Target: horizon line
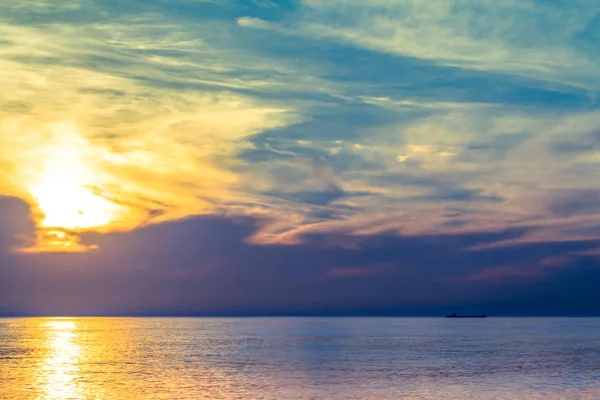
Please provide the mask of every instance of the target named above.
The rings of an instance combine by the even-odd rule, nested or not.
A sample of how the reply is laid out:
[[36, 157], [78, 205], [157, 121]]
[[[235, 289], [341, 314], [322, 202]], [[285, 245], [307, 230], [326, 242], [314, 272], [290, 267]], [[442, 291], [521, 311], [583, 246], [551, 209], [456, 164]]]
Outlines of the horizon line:
[[[0, 319], [23, 318], [445, 318], [447, 314], [350, 314], [313, 314], [309, 313], [289, 314], [280, 313], [270, 314], [253, 313], [225, 314], [145, 314], [141, 313], [131, 314], [26, 314], [12, 314], [0, 314]], [[491, 315], [485, 314], [487, 318], [600, 318], [600, 313], [598, 314], [505, 314]]]

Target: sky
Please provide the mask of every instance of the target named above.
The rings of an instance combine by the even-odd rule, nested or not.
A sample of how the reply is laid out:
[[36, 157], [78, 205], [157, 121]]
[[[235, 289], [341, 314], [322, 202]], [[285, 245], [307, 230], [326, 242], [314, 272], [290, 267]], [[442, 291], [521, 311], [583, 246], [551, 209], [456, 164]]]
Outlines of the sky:
[[485, 313], [489, 315], [600, 315], [600, 34], [600, 1], [582, 0], [2, 0], [0, 10], [0, 315], [435, 315], [452, 312]]

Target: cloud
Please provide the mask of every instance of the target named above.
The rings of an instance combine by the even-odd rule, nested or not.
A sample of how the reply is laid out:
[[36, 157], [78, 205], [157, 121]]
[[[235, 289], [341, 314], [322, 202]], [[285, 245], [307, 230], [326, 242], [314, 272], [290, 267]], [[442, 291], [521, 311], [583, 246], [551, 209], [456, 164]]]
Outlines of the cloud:
[[[464, 272], [458, 277], [527, 274], [530, 279], [572, 271], [541, 269], [537, 255], [517, 262], [519, 249], [544, 247], [547, 258], [573, 252], [595, 257], [589, 244], [599, 239], [600, 214], [594, 205], [599, 191], [598, 98], [597, 7], [588, 1], [563, 2], [539, 1], [327, 1], [277, 2], [179, 1], [175, 6], [156, 1], [133, 2], [10, 0], [0, 6], [0, 149], [0, 194], [28, 203], [37, 232], [36, 250], [78, 250], [78, 254], [11, 254], [11, 262], [75, 265], [86, 261], [103, 270], [96, 256], [110, 254], [119, 266], [139, 264], [150, 242], [170, 256], [173, 248], [190, 257], [181, 263], [211, 264], [183, 232], [203, 237], [208, 244], [216, 239], [192, 228], [169, 232], [176, 220], [188, 228], [198, 217], [212, 229], [222, 229], [236, 240], [222, 244], [249, 252], [233, 261], [215, 252], [215, 260], [228, 260], [211, 268], [176, 273], [207, 277], [230, 262], [249, 263], [248, 271], [233, 269], [238, 274], [270, 274], [256, 262], [275, 256], [280, 266], [303, 251], [310, 251], [295, 273], [319, 281], [335, 275], [358, 292], [358, 279], [375, 279], [374, 269], [387, 276], [399, 257], [378, 259], [377, 251], [365, 252], [363, 263], [353, 264], [351, 258], [370, 239], [418, 245], [432, 238], [443, 242], [458, 237], [447, 249], [456, 264], [491, 253], [500, 258]], [[310, 272], [312, 257], [332, 258], [329, 267]], [[26, 241], [3, 239], [10, 249], [32, 246], [31, 231]], [[148, 263], [160, 270], [171, 261], [157, 254]], [[147, 232], [168, 232], [177, 239], [165, 243]], [[136, 250], [118, 246], [111, 238], [132, 240]], [[428, 252], [417, 253], [415, 264], [424, 265]], [[223, 227], [234, 221], [246, 227], [240, 231]], [[291, 289], [312, 284], [310, 279], [297, 284], [286, 281]], [[274, 291], [262, 304], [281, 299]], [[474, 241], [459, 239], [471, 235], [488, 238]], [[330, 246], [341, 248], [339, 253], [321, 249]], [[347, 287], [338, 299], [351, 298]], [[441, 267], [431, 273], [447, 276]], [[424, 277], [401, 276], [423, 282]]]
[[[46, 253], [16, 254], [11, 263], [0, 266], [0, 313], [79, 315], [84, 314], [204, 315], [227, 314], [333, 314], [382, 313], [395, 314], [427, 312], [435, 315], [456, 307], [495, 308], [498, 313], [515, 311], [502, 304], [520, 296], [534, 296], [521, 304], [521, 312], [526, 314], [540, 299], [551, 299], [553, 293], [571, 293], [580, 289], [569, 282], [579, 275], [598, 283], [598, 263], [585, 255], [572, 255], [595, 247], [593, 243], [577, 242], [559, 244], [543, 243], [524, 245], [508, 249], [491, 249], [475, 252], [468, 250], [471, 246], [522, 236], [518, 231], [400, 237], [391, 233], [375, 234], [360, 238], [344, 234], [311, 234], [298, 246], [248, 244], [245, 239], [260, 229], [260, 221], [252, 218], [203, 216], [151, 225], [130, 232], [90, 233], [83, 236], [84, 245], [99, 245], [95, 251], [75, 254]], [[571, 313], [593, 313], [593, 307], [577, 296], [560, 307]], [[499, 269], [499, 263], [523, 265], [517, 273]], [[587, 296], [597, 301], [598, 294], [594, 286], [582, 288]], [[487, 278], [473, 285], [464, 276]], [[549, 300], [544, 312], [551, 313], [554, 304]]]
[[259, 18], [249, 17], [241, 17], [236, 20], [239, 26], [252, 28], [259, 29], [272, 29], [277, 27], [277, 25]]
[[[44, 24], [34, 26], [16, 23], [25, 10], [7, 7], [18, 16], [0, 25], [8, 44], [2, 47], [3, 69], [0, 79], [5, 90], [1, 96], [0, 144], [4, 150], [0, 160], [4, 166], [0, 183], [0, 192], [23, 197], [33, 205], [39, 224], [53, 229], [60, 228], [130, 229], [148, 218], [166, 220], [210, 211], [216, 204], [235, 198], [231, 188], [238, 178], [225, 167], [227, 157], [243, 146], [245, 138], [262, 130], [285, 125], [297, 117], [295, 110], [246, 94], [236, 93], [230, 79], [221, 74], [232, 72], [232, 67], [214, 63], [205, 65], [195, 60], [214, 53], [196, 34], [170, 24], [155, 24], [156, 15], [144, 13], [130, 24], [118, 17], [84, 26], [66, 23]], [[168, 70], [170, 83], [193, 84], [203, 82], [205, 91], [190, 88], [174, 90], [158, 82], [164, 80]], [[37, 12], [53, 14], [61, 7], [35, 3]], [[92, 215], [102, 219], [92, 222]]]
[[[544, 240], [563, 240], [586, 237], [591, 240], [597, 232], [577, 233], [574, 226], [584, 223], [558, 211], [557, 204], [565, 194], [571, 192], [576, 199], [580, 191], [573, 192], [574, 188], [595, 190], [592, 176], [598, 165], [586, 157], [587, 151], [562, 154], [558, 163], [553, 144], [568, 138], [586, 138], [595, 128], [597, 112], [568, 113], [562, 116], [540, 109], [531, 114], [509, 106], [478, 108], [469, 111], [458, 109], [440, 111], [408, 123], [399, 122], [371, 128], [365, 136], [350, 136], [351, 140], [330, 140], [309, 136], [314, 153], [325, 160], [336, 180], [336, 187], [344, 187], [344, 194], [360, 194], [335, 198], [340, 218], [305, 218], [302, 224], [298, 225], [298, 217], [284, 227], [285, 222], [279, 222], [259, 235], [259, 241], [272, 240], [282, 243], [297, 243], [298, 237], [310, 231], [327, 232], [362, 232], [375, 233], [390, 230], [412, 234], [432, 234], [436, 232], [460, 232], [523, 227], [536, 227], [544, 231]], [[295, 178], [302, 169], [289, 160], [306, 155], [306, 147], [295, 144], [301, 130], [312, 132], [308, 125], [286, 127], [278, 136], [269, 133], [258, 135], [254, 140], [256, 146], [245, 153], [246, 159], [251, 160], [254, 153], [264, 154], [263, 139], [269, 143], [269, 163], [278, 179], [268, 179], [281, 189], [289, 185], [287, 200], [312, 204], [312, 198], [292, 187], [307, 187], [305, 179]], [[329, 130], [332, 139], [347, 134], [347, 126], [339, 125], [339, 131]], [[597, 214], [588, 206], [588, 221], [591, 225], [597, 221]], [[262, 193], [281, 198], [278, 191], [272, 188]], [[408, 158], [398, 163], [398, 154]], [[284, 165], [295, 165], [292, 171]]]
[[443, 64], [482, 70], [491, 70], [526, 76], [542, 76], [549, 80], [566, 81], [581, 85], [598, 87], [595, 63], [600, 53], [590, 51], [589, 43], [594, 38], [589, 32], [596, 32], [595, 16], [600, 10], [597, 5], [586, 1], [565, 2], [527, 0], [523, 1], [456, 1], [436, 0], [428, 1], [410, 0], [376, 1], [365, 2], [357, 0], [307, 0], [305, 13], [298, 27], [307, 34], [334, 38], [375, 50], [411, 57], [434, 60]]
[[22, 200], [12, 197], [0, 196], [0, 256], [4, 255], [16, 248], [30, 246], [35, 239], [34, 235], [35, 227], [28, 205]]

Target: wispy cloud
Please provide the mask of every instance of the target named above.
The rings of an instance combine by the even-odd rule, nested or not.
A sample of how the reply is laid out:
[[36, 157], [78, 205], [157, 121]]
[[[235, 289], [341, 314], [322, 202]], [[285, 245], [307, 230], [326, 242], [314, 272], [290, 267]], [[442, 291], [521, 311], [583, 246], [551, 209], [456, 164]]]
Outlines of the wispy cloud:
[[454, 66], [540, 77], [553, 81], [567, 81], [581, 85], [599, 87], [596, 64], [600, 53], [592, 46], [597, 28], [597, 14], [600, 10], [600, 5], [586, 1], [574, 1], [567, 4], [558, 1], [514, 0], [500, 2], [475, 0], [461, 1], [434, 0], [430, 1], [411, 0], [373, 1], [366, 2], [358, 0], [305, 0], [306, 9], [300, 27], [309, 34], [335, 38], [364, 47], [408, 57], [427, 59]]
[[[244, 145], [244, 138], [268, 128], [283, 126], [296, 118], [294, 109], [235, 90], [256, 85], [257, 81], [224, 77], [237, 69], [233, 64], [196, 62], [202, 56], [228, 58], [206, 45], [199, 35], [167, 21], [157, 24], [157, 15], [146, 15], [129, 22], [109, 20], [84, 26], [65, 23], [33, 25], [5, 22], [0, 27], [6, 42], [1, 49], [3, 71], [0, 77], [3, 86], [0, 137], [3, 169], [2, 192], [20, 196], [29, 200], [39, 215], [40, 225], [52, 229], [118, 229], [134, 227], [152, 214], [158, 221], [211, 211], [217, 204], [234, 198], [231, 187], [237, 180], [236, 174], [228, 170], [226, 157]], [[56, 12], [58, 5], [45, 7], [45, 3], [35, 3], [43, 11]]]
[[18, 196], [32, 204], [42, 236], [79, 235], [78, 230], [122, 230], [203, 213], [261, 215], [264, 225], [252, 238], [256, 243], [301, 243], [308, 233], [349, 232], [360, 236], [392, 231], [402, 235], [499, 231], [511, 228], [531, 228], [531, 241], [597, 237], [598, 232], [576, 218], [598, 219], [593, 196], [580, 202], [571, 194], [600, 191], [595, 182], [600, 163], [597, 135], [598, 50], [593, 45], [598, 7], [586, 1], [563, 4], [534, 1], [307, 1], [290, 4], [262, 0], [241, 8], [235, 2], [183, 1], [170, 8], [162, 2], [134, 2], [123, 5], [89, 0], [70, 2], [4, 1], [0, 23], [0, 105], [0, 193]]

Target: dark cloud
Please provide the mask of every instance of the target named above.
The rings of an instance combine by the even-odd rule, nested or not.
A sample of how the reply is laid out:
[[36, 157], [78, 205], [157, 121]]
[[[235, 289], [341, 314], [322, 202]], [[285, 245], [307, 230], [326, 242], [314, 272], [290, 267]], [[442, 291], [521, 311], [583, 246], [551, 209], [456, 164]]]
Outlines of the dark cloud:
[[[344, 190], [340, 182], [335, 175], [333, 170], [326, 160], [322, 158], [315, 158], [310, 161], [310, 169], [302, 173], [296, 168], [279, 168], [274, 171], [273, 177], [289, 184], [295, 177], [298, 181], [298, 187], [301, 187], [301, 181], [307, 179], [307, 175], [315, 181], [313, 186], [317, 186], [320, 190], [313, 190], [291, 191], [287, 192], [279, 191], [272, 191], [262, 192], [263, 195], [276, 198], [318, 206], [324, 206], [346, 197], [354, 197], [367, 196], [371, 193], [364, 191], [348, 191]], [[341, 206], [339, 211], [343, 211], [348, 206]]]
[[560, 140], [553, 144], [553, 149], [555, 153], [568, 155], [574, 153], [583, 153], [593, 151], [600, 148], [600, 131], [594, 131], [584, 135], [580, 135], [567, 140]]
[[481, 190], [441, 187], [443, 188], [438, 188], [434, 194], [427, 196], [423, 196], [423, 199], [430, 200], [468, 201], [497, 202], [502, 202], [503, 198], [496, 196], [483, 195]]
[[550, 210], [557, 215], [565, 217], [580, 215], [596, 215], [600, 214], [600, 190], [573, 190], [568, 193], [556, 196], [551, 203]]
[[30, 212], [29, 206], [22, 200], [12, 197], [0, 196], [0, 253], [6, 253], [13, 248], [30, 246], [33, 242], [35, 238], [34, 232], [35, 228]]
[[12, 269], [17, 267], [19, 255], [14, 252], [18, 249], [25, 248], [32, 246], [35, 240], [35, 227], [31, 218], [29, 207], [26, 203], [21, 200], [11, 197], [0, 196], [0, 313], [10, 313], [14, 312], [18, 313], [18, 309], [8, 308], [12, 298], [15, 294], [20, 293], [21, 287], [15, 287], [11, 278], [13, 273], [20, 272]]
[[[100, 246], [97, 250], [78, 254], [19, 254], [3, 261], [0, 288], [0, 312], [4, 314], [141, 314], [145, 315], [288, 314], [433, 314], [461, 308], [498, 313], [552, 313], [556, 302], [551, 299], [557, 293], [561, 295], [577, 294], [560, 306], [560, 314], [600, 313], [589, 301], [600, 304], [600, 298], [592, 282], [600, 285], [599, 263], [595, 259], [577, 254], [593, 248], [593, 243], [585, 242], [524, 244], [519, 246], [470, 251], [471, 247], [521, 237], [527, 230], [468, 234], [407, 237], [385, 234], [362, 237], [334, 234], [305, 235], [303, 245], [251, 245], [246, 239], [260, 228], [261, 222], [250, 218], [229, 218], [218, 216], [206, 216], [144, 227], [133, 231], [104, 234], [91, 233], [83, 236], [84, 244]], [[10, 199], [1, 203], [4, 216], [12, 206], [21, 212], [12, 221], [13, 226], [23, 226], [30, 232], [27, 209]], [[511, 266], [513, 273], [490, 273], [501, 266]], [[558, 266], [548, 259], [570, 259], [567, 264]], [[510, 303], [517, 298], [522, 298], [521, 303]], [[488, 279], [471, 279], [482, 275]], [[545, 300], [549, 307], [540, 308]]]
[[501, 160], [513, 150], [530, 138], [530, 135], [523, 133], [517, 133], [515, 134], [488, 135], [478, 138], [467, 145], [466, 150], [463, 154], [459, 155], [457, 159], [462, 161], [471, 162]]
[[329, 190], [317, 191], [305, 191], [292, 193], [278, 192], [274, 191], [264, 192], [263, 194], [267, 196], [314, 205], [327, 205], [346, 196], [346, 194], [343, 190], [334, 188]]

